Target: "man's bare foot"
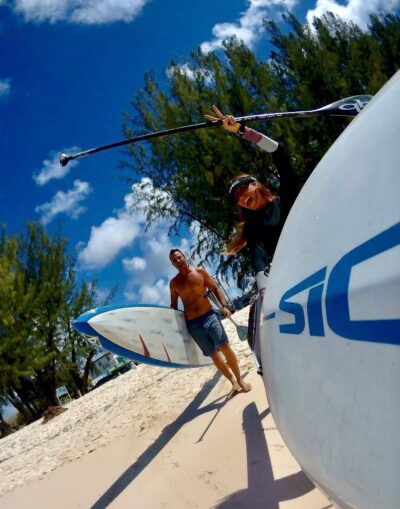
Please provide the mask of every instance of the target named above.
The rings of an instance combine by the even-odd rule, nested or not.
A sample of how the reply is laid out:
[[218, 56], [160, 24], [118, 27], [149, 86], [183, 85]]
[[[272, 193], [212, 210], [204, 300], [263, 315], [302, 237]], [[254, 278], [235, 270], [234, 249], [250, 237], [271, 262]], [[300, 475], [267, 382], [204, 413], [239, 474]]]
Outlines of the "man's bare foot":
[[241, 388], [241, 386], [236, 382], [232, 382], [232, 388], [229, 394], [229, 398], [231, 398], [235, 396], [240, 392]]
[[239, 382], [239, 386], [240, 386], [243, 392], [249, 392], [252, 388], [252, 386], [244, 381], [242, 378]]

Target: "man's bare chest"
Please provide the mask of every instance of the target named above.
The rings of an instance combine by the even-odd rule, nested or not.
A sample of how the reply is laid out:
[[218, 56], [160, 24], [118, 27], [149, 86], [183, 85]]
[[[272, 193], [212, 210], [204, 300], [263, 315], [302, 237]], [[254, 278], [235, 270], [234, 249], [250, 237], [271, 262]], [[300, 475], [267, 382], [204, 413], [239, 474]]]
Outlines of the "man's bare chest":
[[196, 272], [192, 272], [182, 277], [177, 279], [175, 287], [179, 294], [183, 295], [192, 293], [196, 293], [204, 290], [205, 286], [204, 279], [202, 275]]

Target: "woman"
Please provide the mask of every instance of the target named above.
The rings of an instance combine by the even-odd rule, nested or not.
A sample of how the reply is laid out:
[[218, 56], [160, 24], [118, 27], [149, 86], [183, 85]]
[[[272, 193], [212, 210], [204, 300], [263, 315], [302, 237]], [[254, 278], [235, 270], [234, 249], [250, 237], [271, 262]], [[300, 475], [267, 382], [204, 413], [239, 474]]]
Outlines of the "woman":
[[287, 216], [296, 198], [299, 191], [297, 180], [292, 167], [290, 159], [285, 150], [283, 145], [262, 134], [239, 123], [230, 115], [223, 115], [215, 105], [212, 108], [216, 116], [206, 115], [208, 121], [222, 120], [224, 129], [239, 136], [243, 139], [256, 144], [259, 148], [270, 153], [280, 176], [280, 185], [279, 196], [273, 194], [270, 189], [255, 178], [247, 174], [241, 174], [231, 181], [228, 189], [228, 193], [238, 207], [239, 222], [236, 233], [227, 245], [226, 253], [234, 255], [247, 245], [250, 249], [251, 263], [256, 272], [257, 285], [259, 292], [257, 299], [250, 308], [248, 333], [249, 346], [253, 350], [258, 373], [262, 374], [261, 359], [259, 345], [259, 328], [257, 324], [271, 261]]
[[268, 271], [283, 225], [299, 191], [298, 183], [292, 167], [290, 159], [285, 150], [283, 145], [262, 134], [239, 123], [230, 115], [223, 115], [216, 106], [211, 107], [217, 116], [206, 115], [206, 119], [211, 121], [222, 120], [224, 129], [239, 136], [243, 139], [256, 144], [259, 148], [270, 153], [280, 176], [280, 185], [279, 196], [273, 194], [270, 189], [255, 178], [244, 173], [239, 175], [229, 183], [228, 193], [237, 206], [239, 217], [239, 222], [236, 233], [228, 244], [226, 254], [236, 254], [247, 245], [250, 250], [251, 262], [256, 273]]

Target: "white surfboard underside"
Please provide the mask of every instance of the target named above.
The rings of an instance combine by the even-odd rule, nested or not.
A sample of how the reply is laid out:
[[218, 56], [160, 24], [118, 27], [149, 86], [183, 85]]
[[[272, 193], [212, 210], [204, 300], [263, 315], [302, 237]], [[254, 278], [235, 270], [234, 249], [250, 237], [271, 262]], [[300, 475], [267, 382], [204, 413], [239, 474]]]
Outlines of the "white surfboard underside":
[[211, 358], [204, 356], [187, 329], [183, 312], [168, 308], [147, 306], [131, 306], [111, 309], [93, 316], [87, 322], [95, 332], [120, 347], [151, 359], [185, 365], [207, 365], [211, 363]]
[[356, 117], [323, 158], [303, 188], [288, 217], [275, 254], [263, 305], [261, 321], [261, 351], [266, 389], [274, 418], [289, 448], [304, 470], [338, 507], [349, 509], [394, 509], [400, 502], [400, 242], [400, 76], [399, 72], [377, 95], [360, 115]]

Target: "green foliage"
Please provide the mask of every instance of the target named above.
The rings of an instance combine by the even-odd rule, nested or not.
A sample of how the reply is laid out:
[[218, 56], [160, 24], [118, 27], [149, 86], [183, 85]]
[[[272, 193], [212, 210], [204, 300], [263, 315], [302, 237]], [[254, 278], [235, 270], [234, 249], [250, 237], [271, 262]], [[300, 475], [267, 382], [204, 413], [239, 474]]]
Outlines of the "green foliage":
[[[397, 16], [372, 17], [369, 31], [365, 31], [330, 14], [314, 21], [314, 26], [303, 25], [291, 14], [286, 14], [285, 20], [288, 30], [283, 31], [272, 21], [265, 22], [266, 35], [273, 46], [270, 57], [265, 63], [234, 38], [225, 44], [223, 55], [205, 54], [196, 49], [182, 66], [172, 61], [169, 67], [167, 87], [161, 87], [150, 73], [145, 76], [145, 84], [132, 101], [133, 115], [125, 114], [124, 127], [126, 137], [201, 122], [213, 103], [223, 111], [237, 116], [267, 111], [312, 109], [351, 95], [376, 93], [400, 65], [400, 24]], [[218, 260], [221, 273], [225, 275], [229, 266], [244, 287], [250, 275], [246, 254], [226, 260], [221, 254], [222, 243], [233, 234], [236, 218], [226, 194], [227, 182], [240, 172], [250, 173], [267, 182], [274, 176], [274, 169], [268, 155], [217, 128], [211, 128], [155, 139], [148, 143], [131, 145], [128, 149], [129, 159], [124, 165], [132, 170], [135, 180], [150, 178], [156, 188], [165, 191], [164, 195], [147, 198], [144, 208], [149, 222], [168, 217], [176, 231], [182, 225], [189, 226], [195, 217], [200, 223], [199, 235], [194, 250], [208, 259]], [[284, 141], [290, 150], [299, 180], [303, 183], [331, 144], [348, 124], [348, 119], [325, 118], [285, 119], [253, 126], [275, 139]], [[145, 198], [148, 181], [143, 181], [141, 190]], [[143, 209], [143, 200], [137, 202], [136, 207]]]
[[95, 283], [77, 285], [75, 269], [75, 256], [66, 254], [66, 241], [58, 232], [51, 238], [42, 226], [32, 222], [20, 235], [8, 238], [3, 228], [0, 246], [0, 276], [2, 283], [0, 287], [0, 399], [3, 404], [7, 401], [12, 403], [28, 421], [37, 417], [51, 404], [57, 404], [56, 387], [60, 385], [68, 385], [72, 393], [87, 393], [88, 375], [88, 366], [96, 350], [71, 329], [71, 320], [94, 304]]

